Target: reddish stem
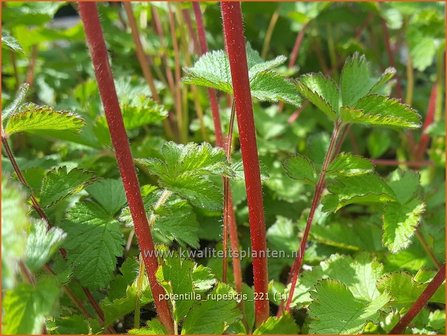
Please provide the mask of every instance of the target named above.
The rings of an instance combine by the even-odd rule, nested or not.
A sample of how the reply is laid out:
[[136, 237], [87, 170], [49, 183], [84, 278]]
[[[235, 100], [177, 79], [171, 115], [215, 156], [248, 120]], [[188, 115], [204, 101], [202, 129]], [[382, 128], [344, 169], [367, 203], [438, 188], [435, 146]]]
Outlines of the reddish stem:
[[375, 165], [390, 166], [394, 166], [405, 165], [409, 167], [419, 168], [421, 167], [432, 166], [434, 162], [430, 161], [400, 161], [394, 160], [378, 159], [374, 159], [370, 161]]
[[330, 140], [329, 147], [324, 160], [319, 178], [315, 188], [315, 192], [303, 235], [300, 244], [296, 258], [290, 270], [288, 283], [290, 283], [290, 290], [284, 308], [282, 304], [278, 312], [278, 316], [282, 315], [283, 309], [289, 312], [292, 300], [303, 262], [307, 243], [315, 212], [319, 204], [325, 185], [325, 178], [328, 167], [338, 147], [339, 134], [341, 134], [342, 126], [341, 122], [336, 121], [332, 135]]
[[[225, 147], [220, 118], [219, 110], [216, 91], [213, 89], [208, 89], [208, 93], [210, 101], [210, 105], [212, 113], [215, 133], [216, 139], [216, 144], [220, 147], [224, 148]], [[198, 2], [193, 2], [193, 8], [197, 24], [201, 54], [208, 52], [208, 48], [203, 21], [202, 12], [201, 14], [200, 6]]]
[[409, 310], [401, 319], [397, 324], [391, 331], [390, 334], [400, 335], [404, 333], [406, 328], [409, 324], [414, 318], [424, 307], [428, 302], [429, 299], [433, 296], [437, 289], [441, 286], [445, 279], [446, 275], [446, 268], [444, 264], [419, 297]]
[[308, 26], [307, 22], [301, 29], [297, 35], [292, 51], [290, 55], [288, 67], [291, 68], [296, 64], [296, 62], [302, 42], [304, 35], [305, 32]]
[[416, 149], [415, 158], [416, 161], [421, 161], [427, 148], [431, 137], [427, 134], [425, 132], [429, 126], [433, 123], [436, 109], [437, 91], [437, 83], [434, 83], [429, 100], [429, 103], [425, 120], [422, 129], [422, 134]]
[[194, 52], [199, 55], [200, 53], [200, 48], [197, 35], [196, 35], [194, 30], [193, 27], [190, 13], [189, 9], [183, 9], [182, 12], [183, 17], [192, 40]]
[[157, 281], [155, 274], [159, 264], [154, 252], [155, 248], [152, 238], [144, 206], [129, 144], [113, 79], [104, 38], [98, 15], [96, 4], [91, 2], [79, 2], [80, 15], [82, 20], [99, 90], [111, 136], [117, 161], [125, 190], [128, 203], [134, 224], [135, 230], [146, 268], [154, 300], [160, 320], [169, 333], [173, 333], [173, 323], [167, 300], [159, 300], [159, 295], [164, 294], [164, 290]]
[[248, 69], [242, 18], [241, 6], [239, 2], [222, 2], [221, 7], [226, 48], [228, 55], [231, 73], [237, 119], [239, 128], [241, 151], [244, 170], [249, 213], [250, 235], [252, 247], [253, 266], [255, 297], [255, 316], [256, 324], [259, 325], [269, 317], [269, 302], [267, 298], [268, 290], [268, 281], [266, 247], [266, 232], [264, 218], [263, 198], [257, 149], [252, 102], [248, 73]]

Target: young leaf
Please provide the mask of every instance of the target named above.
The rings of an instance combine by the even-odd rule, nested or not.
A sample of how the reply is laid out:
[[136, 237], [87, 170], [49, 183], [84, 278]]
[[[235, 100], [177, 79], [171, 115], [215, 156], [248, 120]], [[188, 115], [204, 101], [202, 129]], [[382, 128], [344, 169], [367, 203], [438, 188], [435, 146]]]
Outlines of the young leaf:
[[20, 132], [46, 131], [59, 130], [77, 132], [84, 126], [84, 120], [77, 115], [70, 112], [62, 111], [57, 111], [48, 106], [40, 106], [30, 103], [26, 104], [23, 104], [16, 113], [12, 114], [7, 121], [5, 129], [5, 133], [9, 135]]
[[309, 326], [309, 332], [313, 334], [356, 334], [361, 333], [365, 325], [369, 322], [378, 322], [379, 312], [389, 301], [389, 296], [385, 293], [370, 301], [355, 298], [348, 288], [340, 282], [335, 280], [323, 280], [316, 286], [315, 291], [312, 295], [313, 301], [309, 307], [309, 315], [311, 319]]
[[67, 219], [63, 226], [67, 234], [67, 238], [65, 242], [65, 246], [68, 252], [68, 259], [74, 267], [76, 276], [84, 287], [99, 288], [106, 286], [112, 278], [112, 274], [115, 269], [116, 263], [116, 258], [122, 255], [124, 242], [119, 223], [101, 207], [95, 203], [91, 202], [80, 202], [67, 211]]
[[337, 86], [333, 80], [324, 76], [320, 73], [316, 74], [306, 74], [300, 77], [297, 86], [299, 92], [313, 104], [328, 116], [331, 121], [335, 119], [339, 109], [339, 91]]
[[420, 115], [408, 105], [401, 104], [399, 100], [377, 95], [369, 95], [362, 98], [353, 106], [343, 106], [340, 111], [341, 120], [347, 123], [357, 123], [369, 125], [374, 125], [390, 127], [415, 128], [420, 128]]
[[[240, 314], [236, 300], [231, 298], [236, 298], [237, 296], [236, 292], [227, 285], [220, 282], [215, 289], [209, 294], [206, 301], [203, 301], [193, 307], [185, 319], [182, 329], [182, 335], [193, 334], [223, 334], [228, 325], [235, 323], [240, 318]], [[225, 294], [226, 300], [221, 299]]]
[[211, 178], [224, 175], [229, 175], [231, 171], [227, 163], [225, 154], [221, 149], [215, 148], [206, 143], [199, 145], [192, 143], [185, 145], [179, 145], [172, 142], [168, 142], [163, 145], [161, 152], [161, 158], [142, 159], [138, 161], [142, 167], [150, 174], [158, 176], [161, 185], [189, 200], [194, 206], [216, 210], [221, 209], [222, 193], [219, 187]]
[[164, 264], [160, 266], [156, 274], [157, 280], [165, 289], [168, 294], [172, 294], [180, 298], [177, 300], [170, 300], [173, 308], [174, 319], [178, 322], [185, 318], [196, 300], [194, 296], [192, 296], [193, 292], [193, 280], [192, 275], [194, 264], [191, 260], [184, 260], [177, 256], [166, 259]]
[[349, 204], [369, 204], [396, 201], [396, 197], [390, 187], [378, 176], [369, 172], [368, 174], [353, 176], [336, 178], [328, 182], [328, 189], [331, 194], [325, 196], [322, 201], [324, 207], [324, 211], [337, 211], [341, 208]]
[[40, 194], [40, 204], [44, 207], [50, 207], [68, 196], [79, 192], [92, 182], [94, 177], [93, 173], [82, 169], [75, 168], [68, 171], [67, 166], [57, 167], [47, 172], [43, 179]]
[[216, 279], [210, 268], [200, 265], [195, 264], [194, 269], [192, 274], [193, 286], [194, 291], [200, 293], [206, 292], [212, 288], [216, 282]]
[[1, 40], [2, 40], [2, 47], [4, 46], [15, 52], [23, 52], [23, 50], [19, 43], [9, 32], [4, 29], [3, 28]]
[[411, 239], [425, 209], [425, 204], [417, 199], [414, 200], [406, 204], [394, 203], [388, 204], [385, 209], [383, 220], [383, 243], [393, 254], [409, 246]]
[[103, 179], [92, 184], [87, 187], [86, 190], [92, 198], [100, 204], [109, 214], [113, 216], [121, 209], [126, 205], [127, 201], [125, 193], [121, 179]]
[[317, 180], [317, 174], [316, 169], [312, 161], [308, 158], [300, 154], [296, 155], [287, 159], [283, 162], [284, 171], [285, 170], [287, 175], [292, 178], [298, 180], [302, 180], [307, 183], [315, 184]]
[[31, 231], [28, 236], [27, 241], [25, 262], [28, 268], [32, 271], [37, 271], [50, 259], [53, 254], [59, 247], [63, 240], [65, 239], [66, 235], [63, 230], [57, 227], [52, 227], [51, 229], [47, 230], [46, 224], [40, 220], [36, 220], [31, 227]]
[[286, 312], [286, 314], [279, 317], [270, 317], [259, 326], [253, 333], [253, 335], [262, 335], [264, 334], [269, 335], [276, 334], [280, 335], [285, 334], [291, 334], [295, 335], [299, 333], [299, 328], [290, 314]]
[[353, 154], [349, 153], [341, 153], [331, 162], [328, 168], [327, 172], [328, 176], [350, 176], [361, 175], [373, 172], [373, 164], [369, 160]]
[[53, 278], [42, 278], [35, 286], [25, 283], [21, 283], [11, 290], [6, 291], [3, 301], [3, 317], [2, 334], [37, 334], [41, 333], [45, 317], [51, 313], [54, 307], [59, 294], [59, 286]]

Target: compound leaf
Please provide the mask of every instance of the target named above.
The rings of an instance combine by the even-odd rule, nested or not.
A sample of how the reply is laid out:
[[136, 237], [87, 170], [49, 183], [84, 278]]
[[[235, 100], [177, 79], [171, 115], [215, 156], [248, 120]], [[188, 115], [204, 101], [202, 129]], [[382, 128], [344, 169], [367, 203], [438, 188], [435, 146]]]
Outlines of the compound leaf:
[[364, 158], [360, 156], [354, 155], [350, 153], [341, 153], [331, 162], [328, 168], [327, 172], [328, 176], [350, 176], [361, 175], [373, 172], [373, 164], [369, 160]]
[[307, 157], [300, 154], [296, 154], [298, 155], [291, 157], [287, 159], [283, 162], [283, 166], [288, 176], [294, 179], [299, 180], [312, 184], [316, 183], [317, 179], [317, 172], [315, 167], [312, 161]]

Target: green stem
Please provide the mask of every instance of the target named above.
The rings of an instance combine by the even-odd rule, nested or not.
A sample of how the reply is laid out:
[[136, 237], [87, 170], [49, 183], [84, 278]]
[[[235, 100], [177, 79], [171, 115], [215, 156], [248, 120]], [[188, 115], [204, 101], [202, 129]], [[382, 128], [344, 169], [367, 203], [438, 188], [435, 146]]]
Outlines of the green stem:
[[273, 33], [275, 27], [279, 18], [279, 12], [277, 9], [272, 15], [269, 25], [267, 29], [265, 37], [261, 54], [261, 56], [264, 60], [266, 58], [270, 47], [271, 40]]
[[136, 299], [135, 303], [134, 320], [134, 328], [140, 328], [140, 318], [141, 314], [140, 307], [140, 301], [142, 293], [143, 279], [144, 281], [145, 271], [144, 262], [142, 257], [140, 253], [139, 260], [139, 269], [137, 277], [136, 286]]

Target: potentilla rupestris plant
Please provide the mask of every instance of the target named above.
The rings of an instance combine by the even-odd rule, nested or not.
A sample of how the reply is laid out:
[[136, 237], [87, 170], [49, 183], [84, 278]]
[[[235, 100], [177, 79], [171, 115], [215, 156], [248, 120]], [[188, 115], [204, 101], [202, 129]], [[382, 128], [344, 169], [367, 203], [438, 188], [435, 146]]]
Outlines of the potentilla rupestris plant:
[[266, 232], [264, 218], [264, 212], [259, 163], [256, 140], [251, 93], [243, 28], [241, 7], [239, 2], [222, 2], [221, 7], [226, 49], [228, 56], [231, 73], [236, 112], [239, 130], [242, 158], [244, 168], [249, 216], [251, 242], [254, 255], [253, 260], [254, 289], [256, 293], [255, 308], [255, 316], [256, 324], [259, 325], [269, 317], [268, 282], [266, 246]]
[[[152, 238], [144, 206], [129, 144], [125, 129], [109, 62], [107, 50], [95, 3], [87, 3], [79, 2], [80, 15], [83, 23], [87, 41], [106, 117], [117, 161], [125, 190], [128, 203], [134, 224], [139, 246], [142, 251], [154, 251], [155, 247]], [[164, 290], [157, 281], [155, 276], [158, 266], [158, 262], [155, 254], [143, 253], [144, 260], [152, 293], [159, 317], [168, 332], [173, 333], [173, 323], [169, 306], [167, 301], [159, 299], [159, 295], [163, 294]]]

